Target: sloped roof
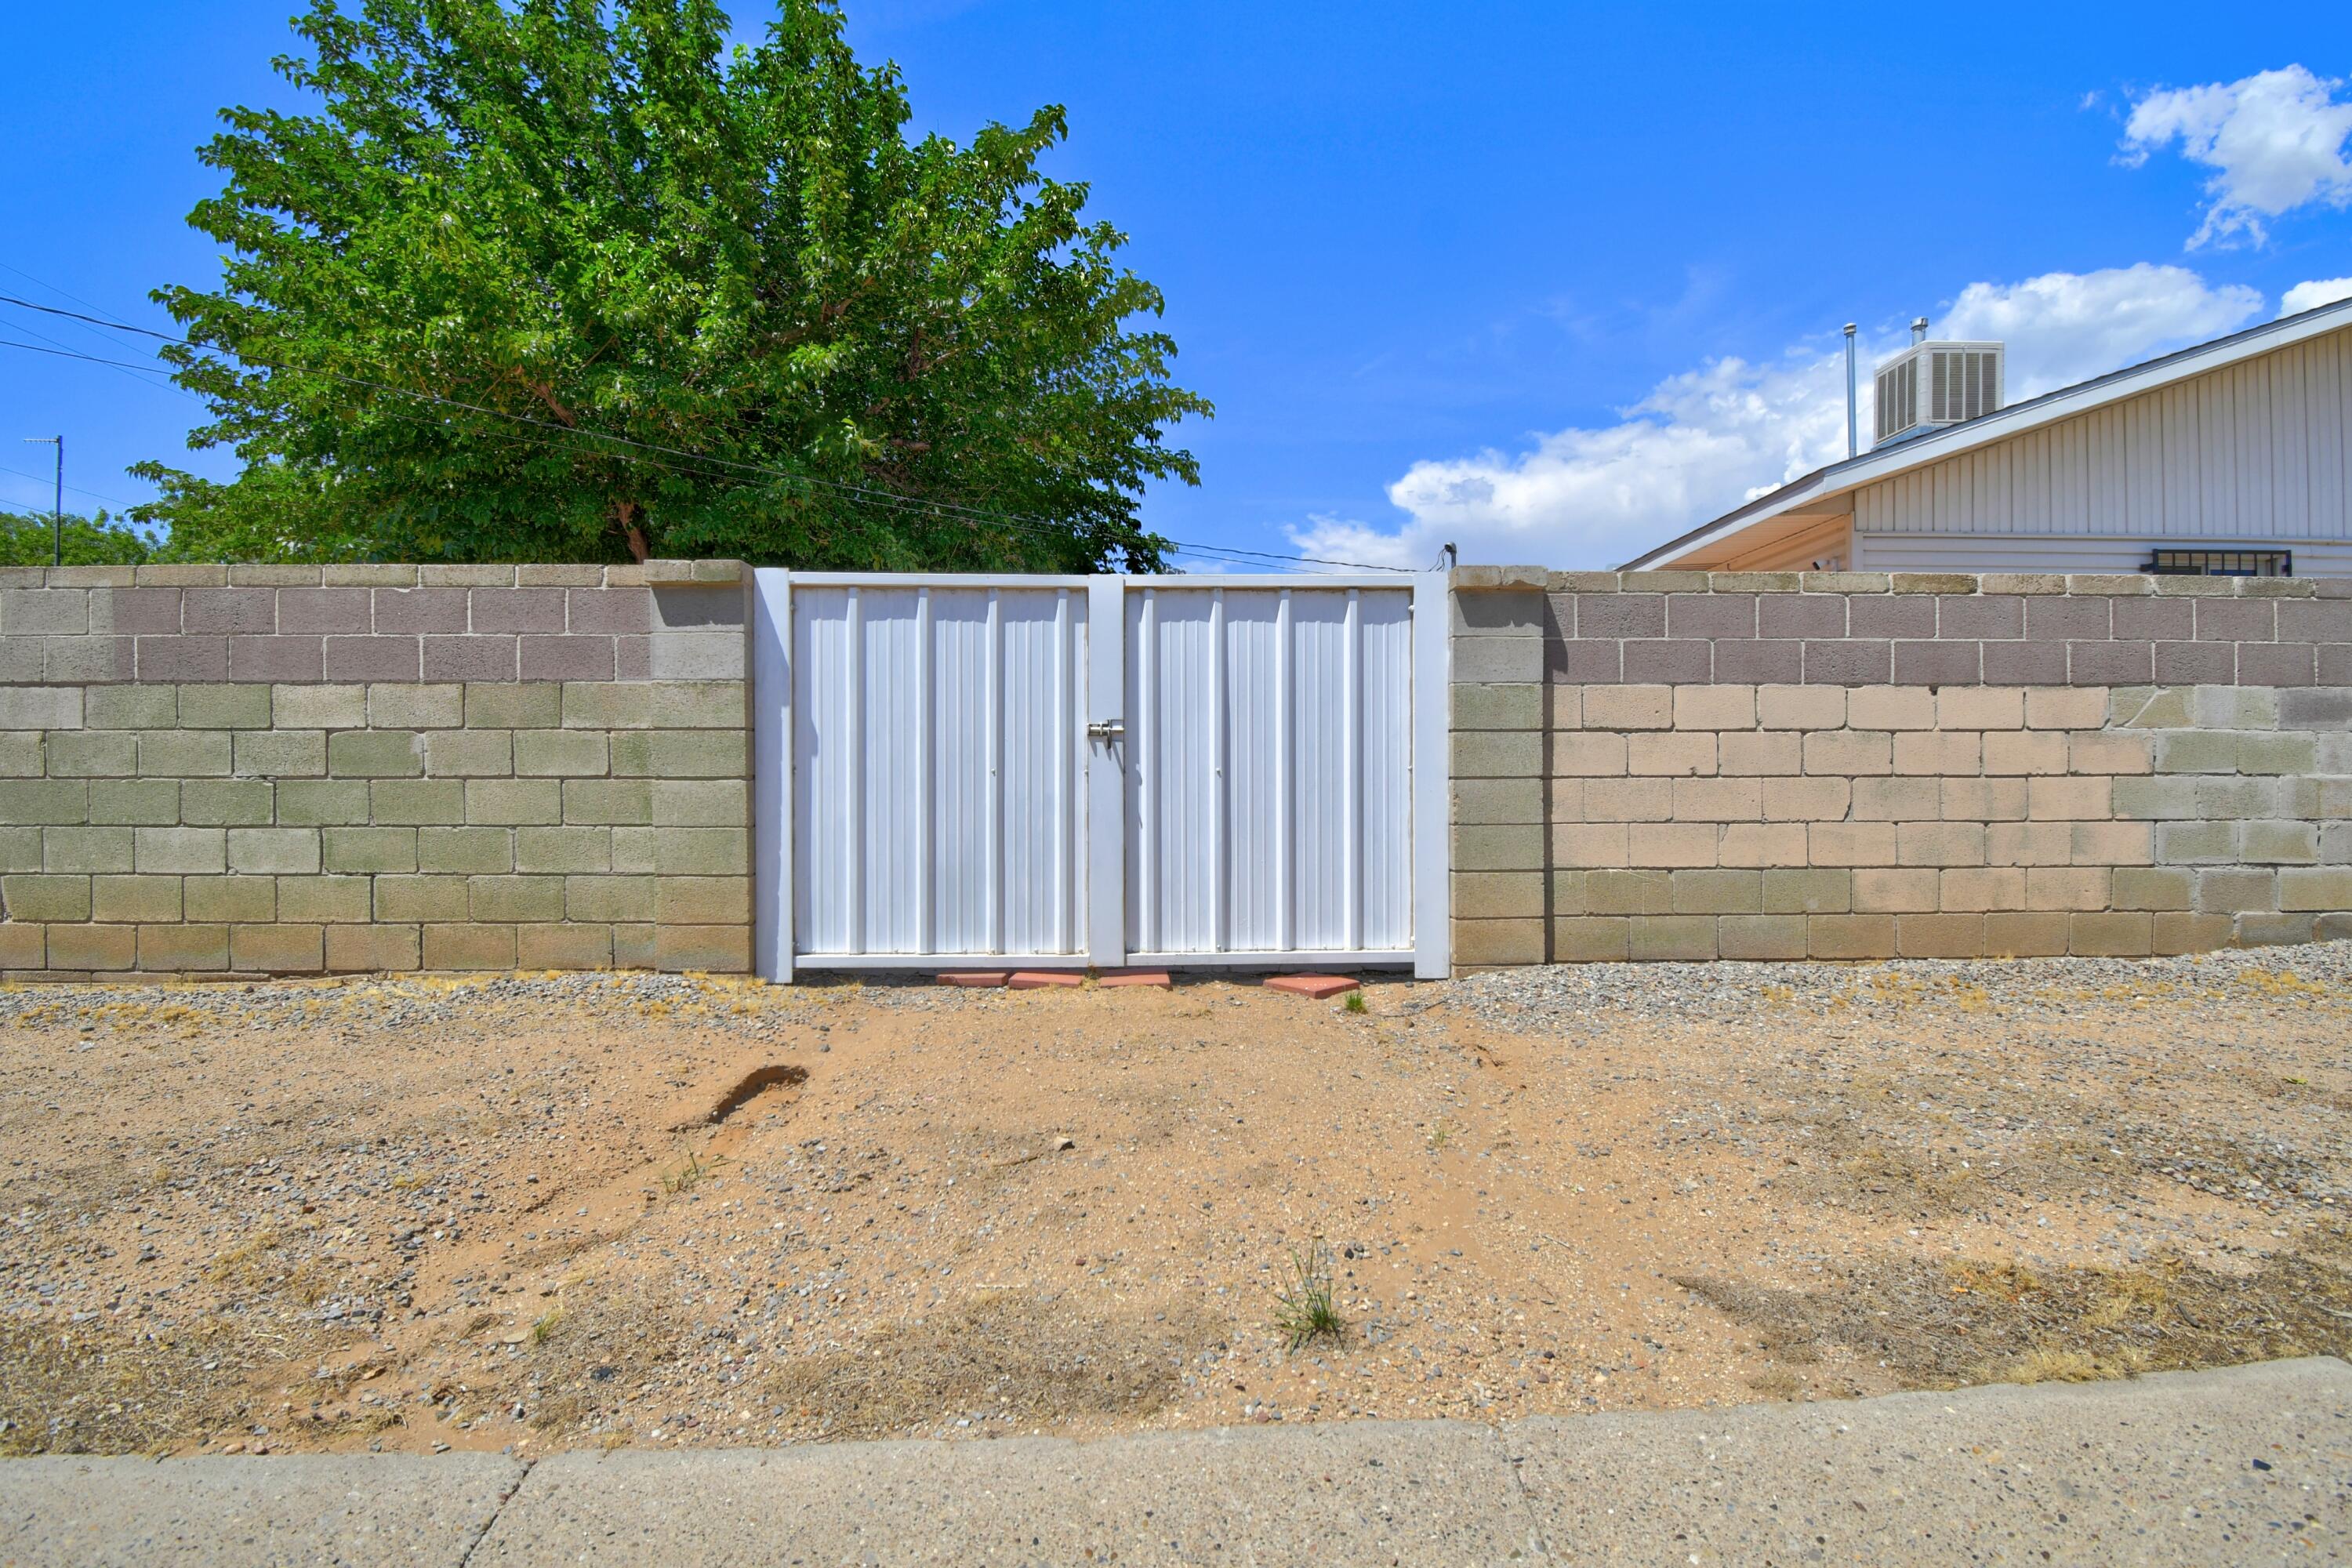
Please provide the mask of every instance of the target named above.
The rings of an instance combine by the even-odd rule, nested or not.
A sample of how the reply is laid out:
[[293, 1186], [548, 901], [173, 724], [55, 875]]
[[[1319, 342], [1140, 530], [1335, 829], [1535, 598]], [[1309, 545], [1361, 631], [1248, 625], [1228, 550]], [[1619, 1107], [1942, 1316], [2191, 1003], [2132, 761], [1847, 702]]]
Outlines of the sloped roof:
[[1702, 545], [1717, 542], [1788, 511], [1824, 501], [1853, 489], [2072, 417], [2094, 409], [2352, 325], [2352, 298], [2259, 325], [2002, 408], [1993, 413], [1871, 450], [1813, 471], [1624, 563], [1620, 571], [1659, 566]]

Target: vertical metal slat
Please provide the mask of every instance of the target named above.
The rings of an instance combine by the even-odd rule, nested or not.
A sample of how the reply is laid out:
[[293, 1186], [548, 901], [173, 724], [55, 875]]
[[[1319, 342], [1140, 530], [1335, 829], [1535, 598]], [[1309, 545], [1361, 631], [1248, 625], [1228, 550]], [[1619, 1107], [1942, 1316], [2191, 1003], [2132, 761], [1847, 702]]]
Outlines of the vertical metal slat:
[[1228, 861], [1228, 816], [1227, 751], [1228, 696], [1226, 689], [1227, 658], [1223, 589], [1212, 590], [1209, 631], [1211, 648], [1209, 721], [1210, 725], [1211, 809], [1211, 946], [1213, 951], [1224, 951], [1229, 947], [1231, 875]]
[[1276, 610], [1275, 841], [1276, 857], [1276, 911], [1277, 946], [1286, 952], [1296, 949], [1295, 891], [1297, 849], [1292, 840], [1294, 775], [1294, 707], [1292, 692], [1292, 592], [1285, 588], [1279, 595]]
[[1158, 951], [1158, 857], [1159, 853], [1156, 726], [1159, 705], [1157, 689], [1158, 658], [1155, 590], [1146, 588], [1139, 615], [1138, 693], [1139, 711], [1130, 720], [1136, 759], [1138, 798], [1138, 943], [1143, 952]]
[[1066, 952], [1076, 950], [1070, 879], [1075, 824], [1070, 775], [1072, 752], [1076, 741], [1072, 721], [1073, 653], [1070, 637], [1069, 592], [1063, 588], [1056, 595], [1054, 633], [1055, 695], [1052, 730], [1053, 742], [1054, 911], [1056, 951]]
[[1362, 949], [1363, 769], [1364, 763], [1361, 714], [1362, 658], [1360, 591], [1350, 588], [1347, 594], [1344, 637], [1343, 744], [1344, 789], [1342, 857], [1345, 945], [1350, 952]]
[[860, 590], [854, 586], [847, 590], [845, 620], [848, 647], [845, 670], [846, 781], [845, 877], [845, 952], [857, 954], [866, 951], [865, 926], [865, 800], [866, 772], [864, 701], [865, 652]]
[[934, 831], [934, 649], [930, 589], [927, 586], [918, 590], [916, 646], [918, 687], [916, 751], [917, 791], [916, 819], [917, 952], [924, 953], [937, 952], [933, 860]]
[[1004, 952], [1003, 804], [1001, 780], [1004, 721], [1003, 628], [999, 591], [991, 588], [988, 597], [986, 650], [986, 886], [988, 893], [988, 942], [991, 952]]

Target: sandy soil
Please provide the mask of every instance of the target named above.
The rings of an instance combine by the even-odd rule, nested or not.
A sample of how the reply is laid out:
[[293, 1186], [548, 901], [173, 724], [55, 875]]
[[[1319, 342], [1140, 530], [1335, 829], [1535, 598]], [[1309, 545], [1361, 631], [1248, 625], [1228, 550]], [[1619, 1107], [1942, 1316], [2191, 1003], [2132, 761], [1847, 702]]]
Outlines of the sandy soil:
[[[1369, 987], [1362, 1013], [1226, 982], [1018, 994], [619, 975], [0, 993], [0, 1451], [260, 1451], [754, 1443], [887, 1435], [1080, 1434], [1265, 1420], [1524, 1415], [1837, 1395], [2002, 1376], [2075, 1376], [2352, 1348], [2352, 948], [2152, 963], [1612, 967]], [[1342, 1331], [1291, 1349], [1280, 1326], [1301, 1265], [1328, 1280]]]

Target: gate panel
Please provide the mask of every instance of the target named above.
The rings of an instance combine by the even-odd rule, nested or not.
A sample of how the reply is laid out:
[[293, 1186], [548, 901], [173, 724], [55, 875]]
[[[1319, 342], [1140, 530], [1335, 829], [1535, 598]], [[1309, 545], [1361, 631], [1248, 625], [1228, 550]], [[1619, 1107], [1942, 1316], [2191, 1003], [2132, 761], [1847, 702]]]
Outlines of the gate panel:
[[1155, 582], [1130, 585], [1128, 596], [1127, 947], [1139, 960], [1246, 958], [1294, 952], [1401, 959], [1413, 947], [1413, 642], [1410, 589], [1186, 587]]
[[1443, 576], [1339, 581], [1274, 577], [1003, 578], [761, 573], [755, 574], [753, 690], [759, 954], [764, 973], [789, 979], [796, 959], [821, 968], [918, 968], [988, 958], [990, 965], [1324, 962], [1412, 964], [1423, 975], [1446, 973], [1448, 889], [1444, 729], [1448, 654]]
[[1084, 661], [1086, 595], [1058, 584], [1038, 587], [800, 584], [791, 593], [793, 948], [810, 960], [1045, 957], [1077, 952], [1084, 926], [1084, 806], [1076, 781], [1084, 747], [1077, 683]]

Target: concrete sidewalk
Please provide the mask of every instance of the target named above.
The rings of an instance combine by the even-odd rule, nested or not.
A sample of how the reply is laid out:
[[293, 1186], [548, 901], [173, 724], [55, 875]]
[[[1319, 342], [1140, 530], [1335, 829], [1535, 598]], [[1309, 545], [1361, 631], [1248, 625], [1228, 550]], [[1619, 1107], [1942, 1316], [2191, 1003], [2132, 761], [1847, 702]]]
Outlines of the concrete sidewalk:
[[2102, 1384], [1986, 1388], [1843, 1403], [1477, 1424], [1380, 1422], [1165, 1434], [1085, 1443], [1051, 1439], [813, 1446], [782, 1450], [571, 1453], [528, 1465], [493, 1456], [20, 1460], [0, 1464], [0, 1564], [695, 1564], [1108, 1563], [1150, 1564], [1774, 1563], [2303, 1563], [2352, 1560], [2352, 1367], [2330, 1358]]

